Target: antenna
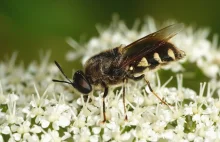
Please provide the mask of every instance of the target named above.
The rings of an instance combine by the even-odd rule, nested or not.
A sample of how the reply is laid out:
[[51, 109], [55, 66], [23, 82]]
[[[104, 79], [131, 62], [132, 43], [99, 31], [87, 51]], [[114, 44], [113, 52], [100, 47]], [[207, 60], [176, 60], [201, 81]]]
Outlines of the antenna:
[[72, 82], [63, 81], [54, 79], [51, 81], [56, 82], [64, 83], [71, 84], [72, 86]]
[[54, 79], [51, 81], [56, 82], [65, 83], [73, 85], [73, 83], [66, 75], [59, 64], [58, 63], [57, 61], [54, 61], [56, 65], [59, 69], [63, 75], [69, 82], [65, 81], [58, 80]]

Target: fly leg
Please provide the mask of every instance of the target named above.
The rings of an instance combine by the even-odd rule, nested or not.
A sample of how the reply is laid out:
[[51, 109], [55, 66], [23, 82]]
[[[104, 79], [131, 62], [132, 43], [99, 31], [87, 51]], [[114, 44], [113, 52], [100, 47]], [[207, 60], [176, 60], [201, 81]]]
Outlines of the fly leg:
[[[154, 91], [150, 85], [150, 82], [149, 81], [145, 79], [146, 82], [151, 92], [164, 104], [168, 106], [171, 106], [168, 104], [159, 97]], [[129, 78], [136, 81], [141, 79], [144, 78], [145, 75], [143, 74], [137, 77], [130, 75], [128, 75], [128, 79]]]
[[127, 82], [127, 79], [124, 79], [123, 83], [124, 81], [123, 86], [123, 95], [122, 93], [123, 100], [123, 104], [124, 108], [125, 120], [127, 120], [127, 118], [128, 120], [126, 111], [125, 98], [125, 90], [126, 92], [125, 88], [126, 90], [125, 86]]
[[145, 79], [146, 82], [151, 92], [164, 104], [168, 106], [171, 106], [168, 104], [157, 95], [152, 88], [151, 89], [150, 82], [149, 81]]
[[[124, 79], [123, 83], [124, 81], [123, 86], [123, 94], [122, 95], [123, 99], [123, 103], [125, 116], [125, 120], [128, 120], [126, 111], [125, 98], [125, 92], [126, 94], [125, 90], [126, 92], [125, 88], [126, 90], [125, 86], [127, 82], [127, 79]], [[128, 78], [136, 81], [141, 79], [144, 78], [145, 75], [143, 74], [137, 77], [133, 76], [128, 74], [127, 76]]]
[[103, 105], [103, 122], [102, 120], [103, 124], [106, 120], [106, 116], [105, 105], [105, 99], [108, 94], [108, 88], [105, 84], [104, 87], [105, 85], [104, 90], [104, 94], [102, 99]]

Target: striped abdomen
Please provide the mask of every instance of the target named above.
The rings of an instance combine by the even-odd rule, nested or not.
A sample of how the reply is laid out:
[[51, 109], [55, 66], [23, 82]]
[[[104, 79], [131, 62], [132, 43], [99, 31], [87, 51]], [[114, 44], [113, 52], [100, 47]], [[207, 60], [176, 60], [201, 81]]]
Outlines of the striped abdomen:
[[130, 64], [129, 69], [131, 71], [134, 73], [139, 73], [146, 69], [150, 69], [150, 70], [155, 68], [161, 65], [165, 65], [172, 61], [175, 61], [180, 59], [184, 57], [185, 55], [186, 54], [182, 51], [178, 49], [172, 44], [168, 42], [166, 42], [158, 48], [149, 52], [146, 52], [139, 60], [135, 60], [134, 62]]

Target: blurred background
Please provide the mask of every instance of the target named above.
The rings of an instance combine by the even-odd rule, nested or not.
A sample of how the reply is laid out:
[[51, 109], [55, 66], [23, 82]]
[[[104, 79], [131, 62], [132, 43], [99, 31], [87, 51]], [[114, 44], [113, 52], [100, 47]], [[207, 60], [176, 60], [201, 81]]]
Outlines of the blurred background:
[[44, 51], [51, 50], [51, 60], [58, 60], [63, 66], [66, 71], [70, 66], [74, 66], [72, 63], [65, 61], [65, 53], [72, 48], [65, 42], [65, 37], [70, 36], [77, 41], [83, 40], [87, 41], [90, 37], [98, 35], [95, 26], [97, 24], [108, 26], [112, 19], [112, 15], [116, 13], [124, 20], [130, 28], [134, 22], [138, 18], [142, 20], [147, 16], [151, 16], [160, 22], [170, 19], [174, 19], [185, 24], [194, 24], [199, 27], [211, 27], [212, 34], [216, 33], [220, 34], [220, 1], [201, 1], [197, 0], [191, 1], [187, 0], [183, 1], [169, 0], [119, 0], [104, 1], [100, 0], [39, 0], [35, 1], [25, 0], [0, 0], [0, 60], [4, 60], [5, 57], [10, 57], [14, 51], [18, 51], [18, 60], [24, 62], [26, 66], [30, 61], [37, 60], [39, 61], [39, 51]]

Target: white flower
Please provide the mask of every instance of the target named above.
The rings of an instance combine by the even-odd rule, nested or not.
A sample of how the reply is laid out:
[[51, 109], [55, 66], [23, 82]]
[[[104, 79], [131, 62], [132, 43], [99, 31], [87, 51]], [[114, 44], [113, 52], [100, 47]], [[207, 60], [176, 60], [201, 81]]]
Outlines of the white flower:
[[31, 128], [30, 132], [35, 133], [39, 133], [43, 130], [40, 129], [42, 128], [36, 125], [35, 125]]
[[31, 123], [28, 121], [24, 121], [20, 126], [19, 128], [18, 126], [17, 132], [21, 134], [28, 133], [30, 131], [30, 127]]
[[99, 140], [99, 135], [92, 135], [91, 137], [90, 135], [89, 141], [92, 142], [98, 142]]
[[[48, 142], [53, 141], [57, 142], [64, 141], [110, 141], [114, 142], [119, 141], [158, 141], [162, 140], [167, 141], [180, 141], [184, 142], [189, 141], [220, 141], [220, 121], [219, 117], [220, 107], [220, 82], [218, 77], [220, 68], [220, 54], [217, 43], [217, 39], [215, 37], [212, 42], [208, 40], [208, 30], [195, 30], [191, 27], [186, 27], [173, 38], [170, 41], [186, 53], [187, 57], [184, 60], [164, 66], [158, 74], [150, 71], [146, 73], [146, 78], [151, 84], [154, 91], [158, 96], [171, 105], [166, 106], [152, 93], [144, 80], [136, 81], [129, 81], [126, 85], [125, 103], [126, 105], [126, 114], [124, 111], [124, 106], [122, 98], [123, 92], [121, 87], [110, 86], [108, 95], [105, 100], [107, 121], [102, 123], [103, 116], [102, 112], [103, 108], [102, 96], [104, 92], [95, 90], [89, 95], [89, 99], [86, 102], [82, 93], [80, 98], [73, 90], [71, 85], [52, 83], [52, 78], [57, 78], [59, 70], [54, 64], [49, 62], [49, 51], [44, 57], [40, 63], [32, 62], [26, 69], [21, 65], [16, 64], [16, 55], [15, 53], [9, 61], [3, 61], [0, 66], [0, 141], [19, 141]], [[102, 51], [122, 45], [122, 47], [144, 36], [170, 24], [174, 22], [168, 22], [160, 25], [156, 24], [152, 18], [148, 18], [140, 29], [137, 21], [132, 29], [126, 27], [124, 22], [116, 18], [107, 29], [98, 26], [100, 36], [92, 38], [86, 43], [82, 45], [70, 38], [67, 39], [68, 43], [76, 50], [67, 54], [69, 60], [74, 60], [79, 57], [82, 57], [82, 63], [92, 56]], [[197, 72], [203, 73], [209, 83], [200, 83], [197, 79]], [[172, 73], [174, 77], [167, 76], [168, 80], [164, 83], [159, 77], [165, 77], [160, 75], [163, 71]], [[189, 78], [201, 89], [197, 90], [188, 84]], [[183, 75], [179, 74], [175, 74], [183, 71]], [[127, 113], [128, 120], [124, 120]]]
[[14, 133], [13, 136], [16, 141], [22, 140], [21, 139], [21, 134], [17, 133]]
[[47, 128], [49, 126], [50, 122], [44, 119], [41, 119], [40, 121], [42, 128]]
[[94, 127], [93, 129], [92, 127], [92, 132], [97, 135], [98, 134], [101, 132], [101, 128], [99, 127]]
[[108, 141], [112, 138], [112, 134], [110, 130], [108, 128], [104, 128], [104, 133], [102, 137], [104, 141]]

